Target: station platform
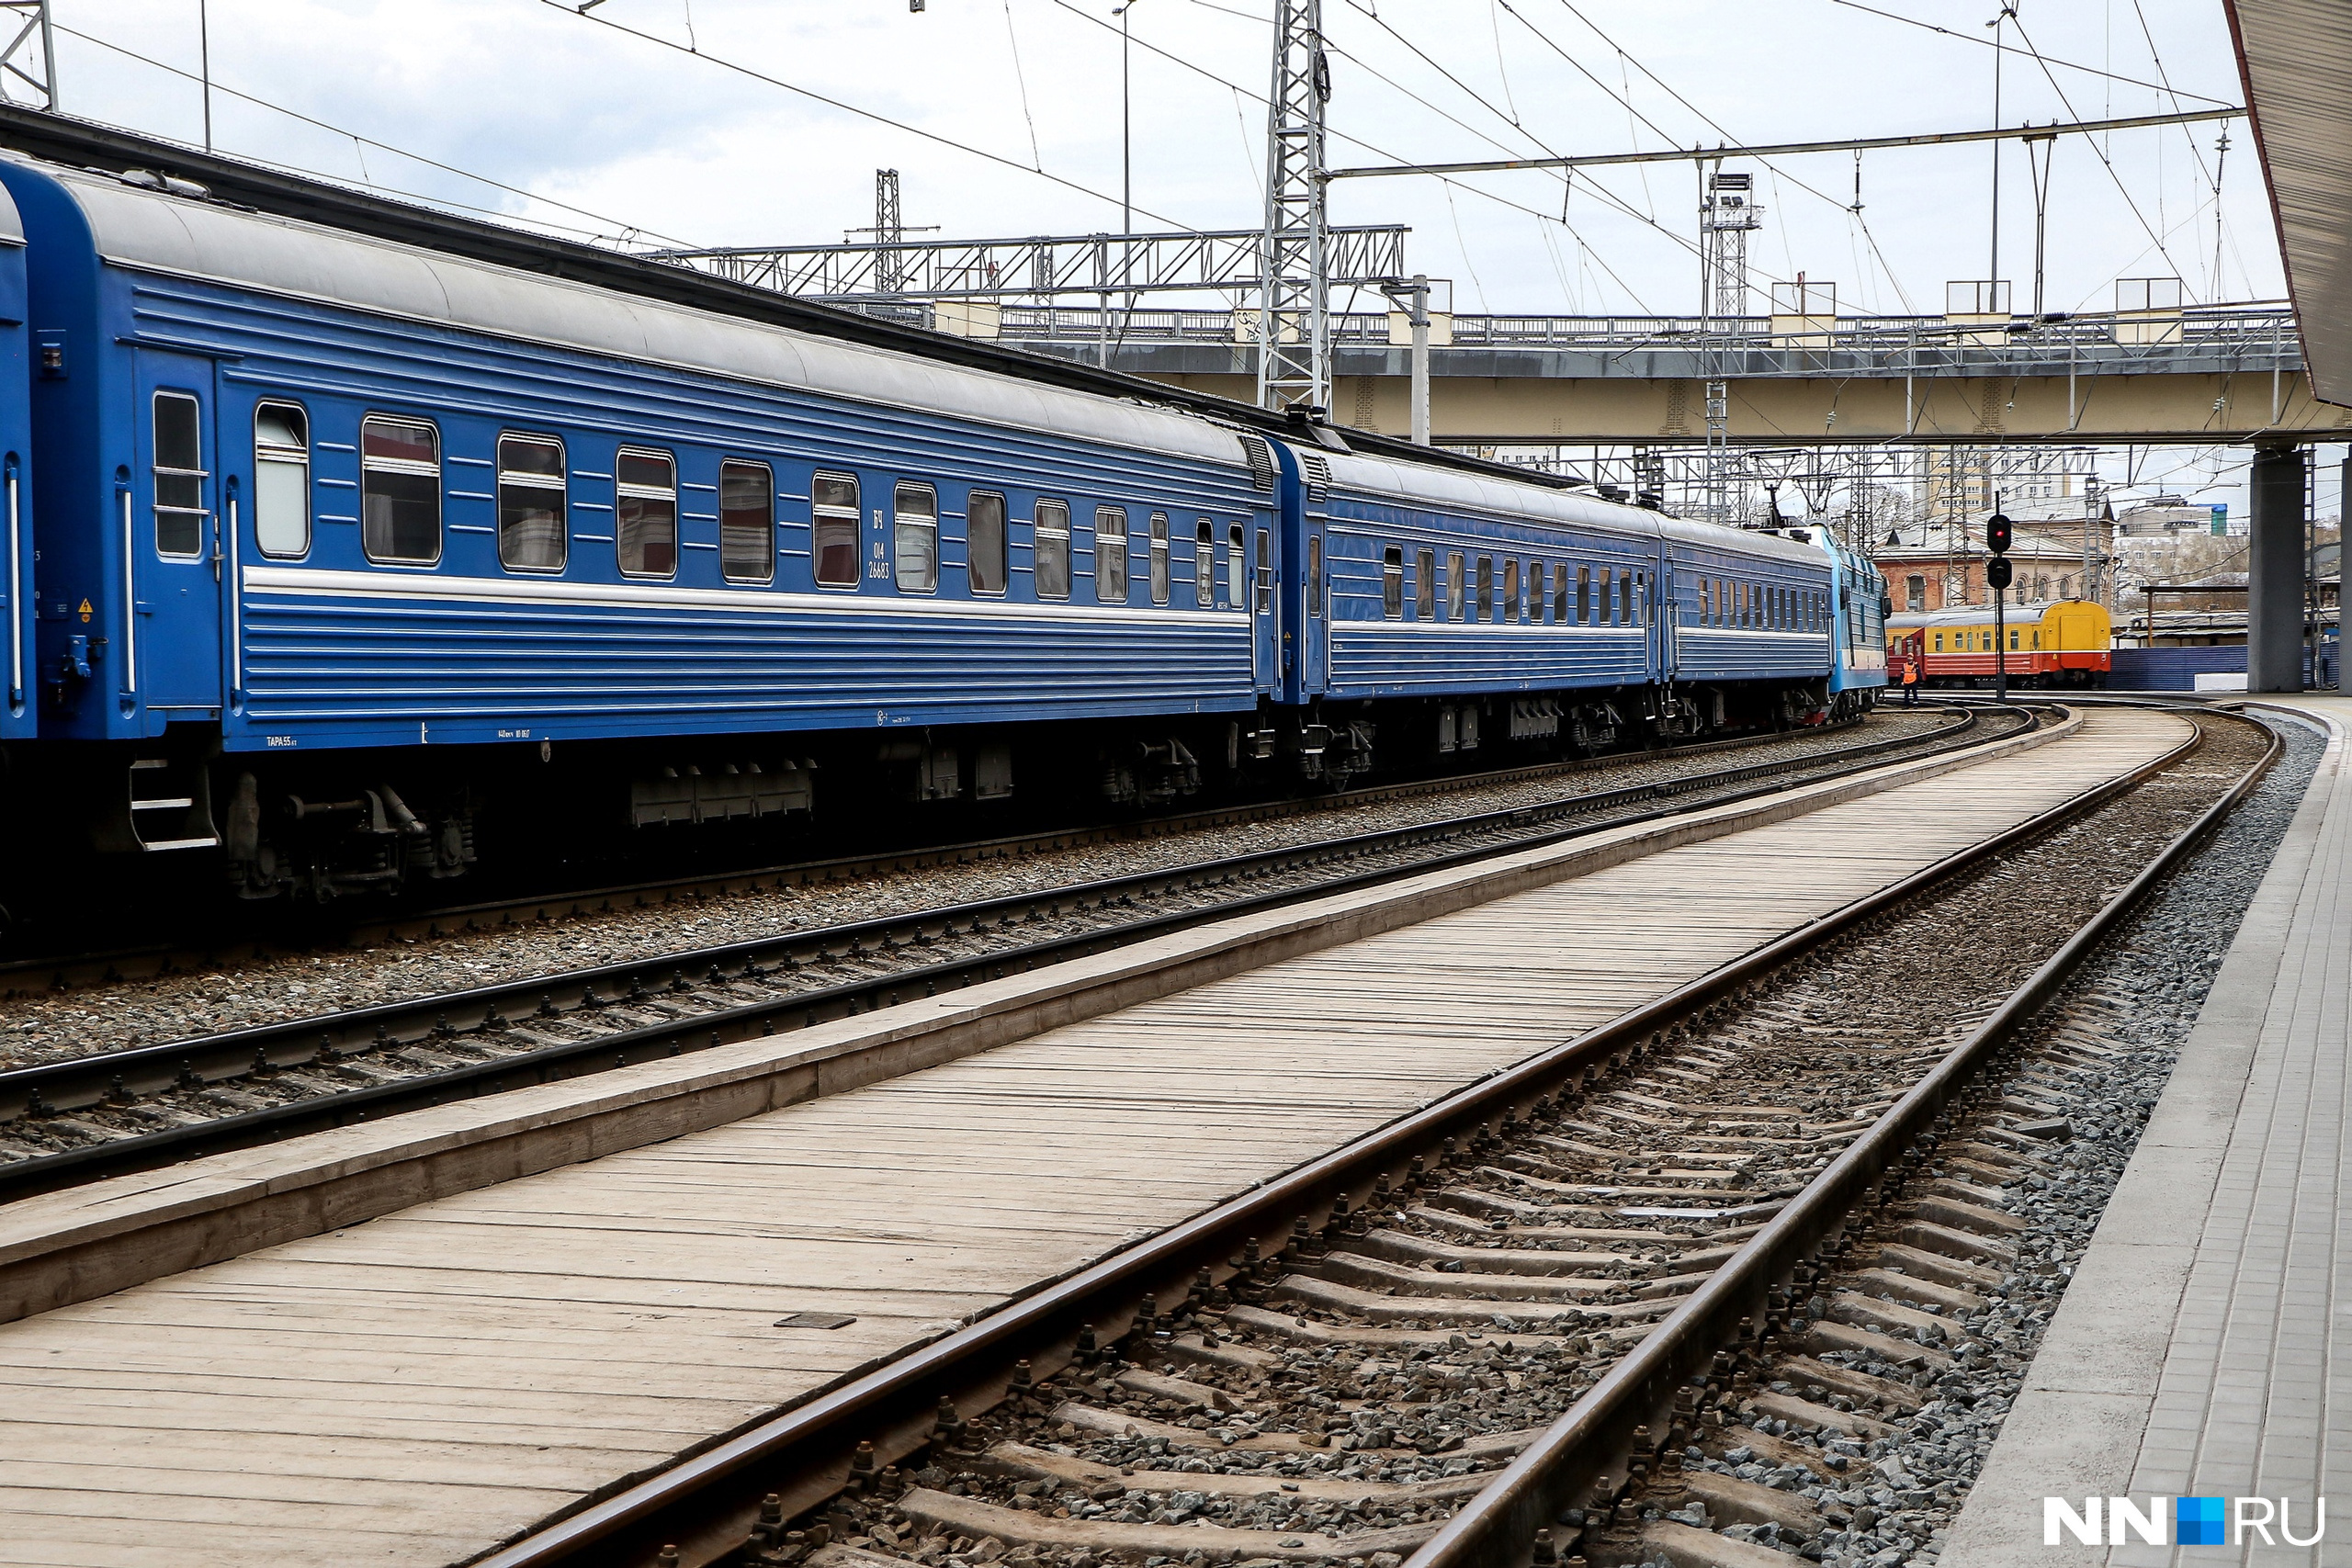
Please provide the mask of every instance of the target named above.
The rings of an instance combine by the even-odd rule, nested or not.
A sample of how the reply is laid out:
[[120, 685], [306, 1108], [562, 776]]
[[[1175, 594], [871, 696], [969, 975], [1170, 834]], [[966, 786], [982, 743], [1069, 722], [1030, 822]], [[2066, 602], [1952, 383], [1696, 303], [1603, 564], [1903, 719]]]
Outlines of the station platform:
[[[771, 1416], [1154, 1230], [1174, 1224], [1489, 1072], [1551, 1046], [2178, 745], [2188, 728], [2178, 715], [2103, 710], [1985, 758], [1807, 786], [1230, 921], [1059, 966], [815, 1029], [398, 1118], [0, 1210], [0, 1295], [20, 1303], [41, 1266], [42, 1228], [131, 1224], [141, 1205], [187, 1208], [232, 1188], [263, 1192], [379, 1160], [404, 1135], [449, 1145], [503, 1126], [552, 1128], [575, 1107], [673, 1092], [734, 1094], [768, 1058], [837, 1047], [826, 1032], [909, 1030], [899, 1017], [989, 1007], [999, 990], [1077, 995], [1064, 972], [1127, 975], [1214, 949], [1252, 920], [1322, 944], [859, 1086], [616, 1149], [582, 1132], [568, 1163], [272, 1240], [220, 1262], [80, 1296], [0, 1325], [0, 1562], [95, 1568], [461, 1563], [723, 1434]], [[1394, 918], [1356, 935], [1375, 905]]]
[[[2316, 773], [2236, 935], [2136, 1149], [2046, 1332], [2021, 1391], [1939, 1560], [1939, 1568], [2170, 1568], [2174, 1564], [2352, 1564], [2352, 698], [2312, 695], [2253, 698], [2249, 707], [2297, 709], [2330, 730]], [[2315, 1498], [2336, 1499], [2321, 1543], [2298, 1548], [2246, 1531], [2244, 1545], [2081, 1544], [2062, 1530], [2060, 1545], [2044, 1545], [2043, 1498], [2063, 1497], [2078, 1512], [2087, 1497], [2188, 1497], [2289, 1499], [2296, 1535], [2310, 1533]]]

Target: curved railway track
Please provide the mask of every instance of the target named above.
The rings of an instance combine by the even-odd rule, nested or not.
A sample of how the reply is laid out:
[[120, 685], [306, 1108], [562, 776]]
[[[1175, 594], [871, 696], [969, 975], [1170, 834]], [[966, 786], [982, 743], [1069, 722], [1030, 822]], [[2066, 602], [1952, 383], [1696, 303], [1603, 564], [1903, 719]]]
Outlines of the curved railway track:
[[794, 1029], [1214, 920], [1786, 788], [1884, 762], [1997, 739], [2040, 722], [2030, 709], [1967, 709], [1942, 729], [1611, 789], [1565, 799], [848, 924], [652, 955], [645, 959], [0, 1072], [0, 1201], [404, 1111]]
[[[2154, 886], [2180, 867], [2284, 750], [2279, 738], [2241, 718], [2200, 715], [2182, 746], [1557, 1048], [1480, 1081], [483, 1558], [488, 1568], [718, 1560], [843, 1568], [916, 1562], [1354, 1562], [1372, 1567], [1670, 1562], [1679, 1568], [1787, 1568], [1800, 1542], [1832, 1559], [1877, 1523], [1868, 1498], [1895, 1482], [1872, 1459], [1891, 1420], [1956, 1387], [1976, 1336], [2000, 1336], [1999, 1269], [2022, 1266], [2002, 1185], [2064, 1174], [2052, 1100], [2059, 1079], [2096, 1078], [2100, 1055], [2068, 1021], [2116, 1004], [2074, 978]], [[1919, 1022], [1924, 994], [1941, 998], [1940, 1028]]]

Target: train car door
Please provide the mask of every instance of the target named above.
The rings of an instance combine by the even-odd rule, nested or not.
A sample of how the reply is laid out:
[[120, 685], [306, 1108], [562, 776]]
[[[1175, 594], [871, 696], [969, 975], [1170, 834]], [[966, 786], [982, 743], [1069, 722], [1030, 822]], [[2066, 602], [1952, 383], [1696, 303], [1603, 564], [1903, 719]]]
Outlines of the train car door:
[[1281, 624], [1278, 629], [1283, 700], [1295, 706], [1325, 690], [1329, 600], [1325, 519], [1329, 470], [1321, 457], [1284, 442], [1276, 445], [1283, 457], [1281, 527], [1276, 539]]
[[1249, 618], [1253, 690], [1264, 692], [1279, 689], [1278, 617], [1275, 587], [1273, 514], [1262, 512], [1253, 514], [1248, 526], [1235, 525], [1232, 532], [1232, 581], [1236, 604]]
[[139, 351], [134, 419], [136, 463], [124, 515], [116, 519], [126, 612], [122, 626], [127, 711], [142, 706], [166, 719], [219, 718], [221, 703], [221, 609], [224, 589], [224, 546], [220, 513], [220, 465], [215, 367], [207, 359], [142, 349]]
[[1679, 666], [1679, 615], [1671, 548], [1660, 550], [1653, 581], [1650, 612], [1655, 629], [1652, 639], [1651, 657], [1658, 682], [1670, 685], [1677, 680]]

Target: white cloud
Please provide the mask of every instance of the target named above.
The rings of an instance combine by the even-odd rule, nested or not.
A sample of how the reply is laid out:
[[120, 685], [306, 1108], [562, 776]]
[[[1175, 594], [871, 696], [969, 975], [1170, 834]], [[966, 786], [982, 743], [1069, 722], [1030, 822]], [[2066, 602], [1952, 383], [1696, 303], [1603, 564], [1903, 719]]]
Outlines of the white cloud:
[[[1116, 227], [1120, 172], [1120, 48], [1110, 0], [935, 0], [920, 15], [891, 0], [816, 6], [723, 0], [605, 0], [594, 14], [684, 45], [764, 73], [1023, 164], [1032, 156], [1091, 196], [822, 105], [535, 0], [210, 0], [215, 81], [356, 132], [661, 233], [707, 244], [827, 241], [870, 220], [873, 169], [901, 170], [908, 220], [959, 234], [1093, 231]], [[1523, 153], [1935, 130], [1983, 124], [1991, 113], [1992, 51], [1817, 0], [1575, 0], [1630, 57], [1622, 60], [1560, 0], [1329, 0], [1335, 163]], [[1608, 172], [1601, 182], [1637, 219], [1580, 189], [1560, 228], [1561, 185], [1541, 174], [1349, 183], [1334, 187], [1337, 220], [1410, 222], [1412, 265], [1454, 279], [1463, 310], [1687, 310], [1695, 298], [1692, 169], [1668, 164]], [[1856, 219], [1851, 156], [1815, 155], [1756, 172], [1767, 218], [1750, 254], [1758, 276], [1834, 279], [1849, 307], [1938, 309], [1944, 280], [1986, 270], [1989, 151], [1980, 147], [1870, 154]], [[1200, 73], [1263, 92], [1268, 26], [1229, 13], [1267, 9], [1264, 0], [1136, 0], [1132, 90], [1135, 187], [1143, 224], [1248, 228], [1258, 220], [1262, 107]], [[2209, 127], [2115, 136], [2109, 150], [2138, 215], [2083, 138], [2059, 143], [2048, 213], [2050, 309], [2102, 308], [2114, 276], [2180, 272], [2199, 299], [2213, 290]], [[196, 86], [68, 36], [60, 44], [66, 106], [76, 112], [193, 141], [201, 131]], [[56, 0], [60, 23], [193, 72], [198, 55], [193, 0]], [[2154, 80], [2132, 7], [2082, 3], [2022, 9], [2034, 43], [2052, 54]], [[2276, 295], [2281, 288], [2267, 208], [2243, 126], [2229, 152], [2222, 294]], [[2211, 0], [2154, 0], [2145, 6], [2176, 86], [2227, 99], [2238, 90], [2220, 6]], [[2064, 102], [2030, 59], [2008, 58], [2003, 120], [2154, 112], [2170, 105], [2158, 91], [2059, 72]], [[363, 165], [351, 141], [219, 96], [214, 132], [220, 148], [357, 177]], [[2003, 272], [2030, 292], [2034, 205], [2020, 151], [2003, 158]], [[368, 151], [365, 172], [384, 185], [518, 211], [492, 191]], [[1990, 6], [1906, 0], [1902, 9], [1979, 38]], [[1720, 131], [1643, 74], [1644, 66], [1712, 117]], [[2142, 220], [2164, 234], [2169, 263], [2148, 240]], [[1631, 113], [1577, 68], [1632, 99]]]

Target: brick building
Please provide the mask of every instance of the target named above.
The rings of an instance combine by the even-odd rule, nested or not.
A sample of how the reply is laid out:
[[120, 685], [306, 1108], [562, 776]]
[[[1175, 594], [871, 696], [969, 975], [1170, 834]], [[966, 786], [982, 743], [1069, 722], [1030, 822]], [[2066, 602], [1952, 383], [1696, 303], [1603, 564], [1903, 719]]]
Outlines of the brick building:
[[[1992, 598], [1984, 575], [1989, 554], [1984, 550], [1982, 517], [1948, 526], [1943, 521], [1899, 525], [1872, 548], [1896, 614], [1992, 604]], [[2014, 517], [2016, 540], [2008, 553], [2013, 573], [2009, 603], [2041, 603], [2085, 596], [2083, 560], [2085, 529], [2091, 530], [2094, 553], [2103, 560], [2112, 558], [2112, 519], [2085, 520], [2077, 516], [2040, 519]], [[2098, 598], [2111, 606], [2112, 569], [2101, 571]]]

